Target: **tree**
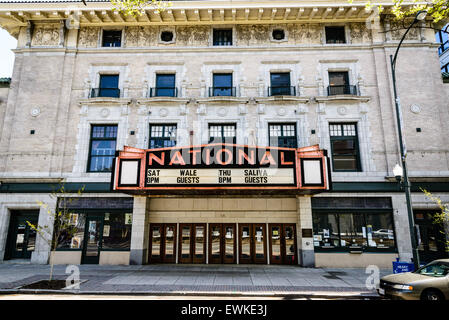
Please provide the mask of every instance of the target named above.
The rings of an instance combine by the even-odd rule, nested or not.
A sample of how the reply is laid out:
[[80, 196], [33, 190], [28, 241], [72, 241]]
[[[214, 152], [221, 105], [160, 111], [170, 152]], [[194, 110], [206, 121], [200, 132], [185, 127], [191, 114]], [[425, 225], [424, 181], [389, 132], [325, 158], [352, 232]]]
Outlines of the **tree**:
[[115, 6], [114, 10], [121, 12], [126, 16], [140, 16], [144, 14], [146, 9], [151, 8], [155, 8], [155, 13], [159, 13], [163, 11], [168, 7], [172, 6], [172, 3], [166, 0], [111, 0], [111, 3]]
[[[77, 227], [73, 225], [72, 221], [73, 217], [73, 212], [68, 208], [68, 204], [72, 202], [75, 198], [67, 197], [68, 192], [66, 190], [63, 183], [61, 184], [58, 189], [50, 194], [50, 197], [56, 200], [56, 209], [51, 209], [48, 204], [41, 201], [38, 201], [39, 206], [45, 209], [50, 219], [48, 219], [53, 226], [53, 228], [46, 225], [44, 226], [35, 225], [26, 220], [27, 224], [34, 230], [46, 241], [50, 248], [50, 254], [53, 254], [56, 250], [59, 244], [63, 239], [72, 238], [77, 231]], [[49, 281], [52, 281], [54, 265], [54, 259], [50, 258], [50, 272]], [[84, 190], [85, 186], [84, 186], [76, 192], [80, 196]]]
[[[443, 203], [441, 199], [428, 191], [424, 189], [421, 189], [427, 197], [435, 203], [437, 204], [441, 211], [441, 212], [437, 213], [432, 216], [433, 223], [441, 225], [443, 230], [445, 230], [445, 227], [449, 228], [449, 203]], [[449, 253], [449, 240], [446, 240], [446, 251], [448, 251]], [[442, 231], [441, 232], [445, 234], [445, 233], [446, 232]]]
[[[434, 24], [435, 23], [444, 22], [449, 16], [449, 1], [445, 0], [415, 0], [407, 1], [404, 6], [404, 0], [392, 0], [393, 8], [392, 6], [391, 12], [398, 20], [413, 16], [415, 16], [418, 11], [422, 10], [426, 10], [428, 13], [428, 17], [431, 17]], [[366, 9], [370, 9], [374, 6], [370, 0], [365, 3]], [[384, 8], [380, 5], [378, 7], [378, 13], [383, 12]], [[353, 3], [353, 0], [348, 0], [349, 3]], [[410, 2], [415, 3], [410, 6]]]

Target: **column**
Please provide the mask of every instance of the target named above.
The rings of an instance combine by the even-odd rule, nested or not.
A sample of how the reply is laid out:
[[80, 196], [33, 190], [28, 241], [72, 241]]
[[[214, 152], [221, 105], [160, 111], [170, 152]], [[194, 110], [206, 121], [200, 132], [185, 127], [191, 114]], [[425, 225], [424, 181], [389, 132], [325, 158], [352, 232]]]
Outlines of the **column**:
[[40, 207], [38, 221], [38, 225], [41, 229], [45, 235], [45, 238], [37, 232], [35, 250], [31, 256], [31, 264], [48, 264], [50, 256], [50, 234], [52, 238], [53, 236], [55, 218], [55, 214], [57, 209], [57, 203], [56, 199], [52, 199], [44, 202], [49, 206], [47, 207]]
[[298, 250], [298, 260], [302, 267], [315, 267], [315, 259], [313, 243], [313, 224], [311, 202], [311, 196], [297, 196], [297, 207], [298, 219], [297, 228]]
[[149, 198], [144, 196], [134, 196], [133, 213], [132, 232], [131, 237], [130, 260], [130, 265], [141, 265], [147, 262], [148, 251], [149, 241], [148, 228], [149, 206]]
[[411, 262], [413, 256], [412, 249], [408, 215], [405, 194], [401, 192], [396, 195], [392, 196], [392, 201], [395, 232], [396, 239], [397, 243], [397, 247], [400, 261], [404, 261]]

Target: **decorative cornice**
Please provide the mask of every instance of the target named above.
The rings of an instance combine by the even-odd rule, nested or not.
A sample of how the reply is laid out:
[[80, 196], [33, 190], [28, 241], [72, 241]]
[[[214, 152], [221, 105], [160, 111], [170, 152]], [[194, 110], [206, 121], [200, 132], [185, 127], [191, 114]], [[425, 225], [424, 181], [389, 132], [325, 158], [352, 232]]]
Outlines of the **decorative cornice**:
[[182, 104], [186, 104], [188, 103], [192, 100], [188, 98], [164, 97], [152, 97], [150, 98], [144, 98], [138, 99], [136, 100], [137, 104], [142, 105], [147, 105], [155, 103], [159, 103], [164, 102], [162, 103]]
[[272, 96], [268, 97], [255, 97], [255, 102], [258, 103], [266, 103], [273, 102], [277, 103], [282, 102], [296, 102], [307, 103], [309, 102], [311, 98], [310, 97], [296, 96]]
[[101, 105], [105, 104], [109, 105], [113, 104], [114, 105], [127, 105], [131, 103], [133, 99], [129, 98], [118, 98], [100, 97], [96, 97], [98, 98], [81, 99], [77, 102], [79, 106], [86, 105]]
[[366, 102], [370, 101], [371, 98], [367, 96], [346, 95], [333, 95], [331, 96], [318, 96], [314, 98], [316, 102], [339, 102], [343, 101]]

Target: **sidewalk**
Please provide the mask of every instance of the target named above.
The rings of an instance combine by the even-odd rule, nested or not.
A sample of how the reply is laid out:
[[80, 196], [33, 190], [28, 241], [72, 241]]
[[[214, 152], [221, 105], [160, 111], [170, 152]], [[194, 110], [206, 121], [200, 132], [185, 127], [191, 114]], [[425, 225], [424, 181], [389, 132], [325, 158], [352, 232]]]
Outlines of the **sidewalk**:
[[[40, 280], [48, 280], [50, 265], [0, 264], [0, 294], [19, 293], [48, 293], [136, 295], [144, 294], [159, 295], [197, 295], [268, 296], [298, 296], [359, 298], [363, 297], [378, 298], [376, 291], [367, 289], [365, 283], [369, 274], [365, 274], [365, 269], [303, 268], [295, 266], [245, 265], [226, 266], [222, 265], [154, 265], [132, 266], [111, 266], [79, 265], [81, 284], [79, 290], [34, 290], [20, 289], [20, 287]], [[54, 271], [54, 279], [65, 280], [68, 276], [65, 265], [56, 265]], [[392, 273], [392, 269], [380, 269], [380, 277]]]

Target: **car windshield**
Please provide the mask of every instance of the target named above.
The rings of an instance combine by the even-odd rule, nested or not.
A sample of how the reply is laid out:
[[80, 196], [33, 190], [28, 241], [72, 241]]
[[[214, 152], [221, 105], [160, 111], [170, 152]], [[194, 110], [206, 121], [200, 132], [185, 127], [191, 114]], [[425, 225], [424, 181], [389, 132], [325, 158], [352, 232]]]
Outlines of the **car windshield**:
[[415, 273], [428, 276], [437, 277], [443, 277], [449, 274], [449, 263], [446, 263], [439, 262], [435, 263], [432, 263], [418, 269]]

